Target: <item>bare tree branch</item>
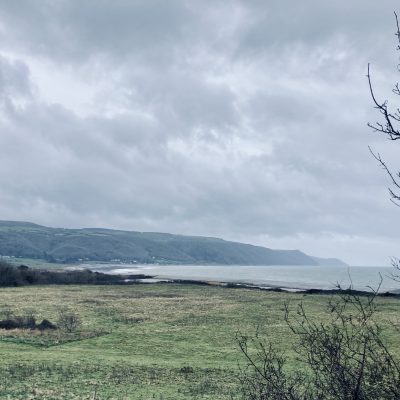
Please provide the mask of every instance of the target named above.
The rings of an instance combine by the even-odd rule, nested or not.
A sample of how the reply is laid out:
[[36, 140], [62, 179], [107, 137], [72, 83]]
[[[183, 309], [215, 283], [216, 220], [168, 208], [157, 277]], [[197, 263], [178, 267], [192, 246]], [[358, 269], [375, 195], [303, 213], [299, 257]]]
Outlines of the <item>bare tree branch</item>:
[[[390, 140], [395, 141], [400, 139], [400, 131], [397, 125], [400, 121], [400, 108], [396, 108], [395, 112], [391, 113], [388, 108], [388, 101], [386, 100], [382, 102], [377, 99], [373, 86], [370, 71], [370, 64], [368, 64], [368, 71], [367, 76], [370, 93], [374, 106], [383, 117], [383, 122], [368, 123], [368, 126], [375, 132], [385, 134]], [[388, 175], [394, 187], [398, 190], [400, 190], [400, 172], [394, 173], [389, 169], [387, 165], [383, 160], [379, 153], [375, 153], [369, 146], [369, 150], [373, 156]], [[395, 192], [392, 188], [388, 188], [390, 199], [396, 206], [400, 206], [400, 194]], [[400, 25], [398, 16], [396, 12], [394, 12], [396, 23], [396, 31], [395, 35], [397, 38], [397, 50], [400, 50]], [[397, 95], [400, 95], [400, 88], [399, 83], [396, 83], [392, 91]], [[398, 65], [398, 69], [400, 70], [400, 65]]]
[[[371, 148], [369, 145], [368, 148], [373, 157], [378, 161], [382, 168], [383, 168], [390, 178], [392, 182], [392, 184], [400, 190], [400, 182], [395, 178], [393, 174], [382, 159], [379, 153], [375, 153]], [[396, 202], [400, 200], [400, 195], [396, 194], [393, 190], [389, 188], [389, 192], [391, 196], [391, 200], [396, 206], [400, 206], [400, 204]], [[400, 174], [399, 173], [395, 174], [400, 178]]]

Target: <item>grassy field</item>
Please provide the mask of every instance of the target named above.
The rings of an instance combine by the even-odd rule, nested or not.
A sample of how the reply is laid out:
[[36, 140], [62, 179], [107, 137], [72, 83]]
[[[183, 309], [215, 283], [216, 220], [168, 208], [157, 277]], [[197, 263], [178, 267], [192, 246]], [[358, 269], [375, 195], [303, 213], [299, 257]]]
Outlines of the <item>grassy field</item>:
[[[44, 318], [56, 323], [60, 309], [66, 308], [78, 314], [82, 322], [78, 332], [66, 333], [58, 330], [41, 333], [28, 330], [0, 330], [0, 398], [28, 399], [221, 399], [235, 398], [238, 392], [237, 379], [238, 365], [242, 360], [235, 338], [237, 332], [251, 335], [258, 331], [282, 348], [287, 349], [295, 364], [295, 359], [291, 349], [294, 340], [283, 319], [283, 304], [288, 300], [293, 306], [302, 301], [312, 317], [323, 321], [328, 296], [281, 293], [194, 285], [154, 284], [125, 286], [57, 286], [10, 288], [0, 289], [0, 318], [5, 318], [10, 311], [17, 315], [33, 313], [39, 321]], [[395, 327], [400, 321], [400, 300], [393, 298], [378, 299], [380, 312], [376, 315], [385, 327], [388, 341], [393, 349], [398, 348], [400, 336]]]

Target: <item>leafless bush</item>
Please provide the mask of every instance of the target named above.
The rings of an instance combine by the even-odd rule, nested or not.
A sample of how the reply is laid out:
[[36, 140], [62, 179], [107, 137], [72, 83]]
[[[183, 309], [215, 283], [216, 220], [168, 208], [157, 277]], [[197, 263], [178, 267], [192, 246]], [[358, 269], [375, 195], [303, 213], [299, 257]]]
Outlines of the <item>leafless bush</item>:
[[78, 330], [81, 325], [81, 320], [78, 314], [66, 308], [62, 308], [59, 312], [57, 323], [58, 328], [65, 331], [69, 333], [72, 333]]
[[303, 305], [299, 304], [294, 314], [287, 303], [285, 309], [285, 319], [296, 340], [294, 351], [299, 355], [295, 370], [289, 373], [287, 358], [270, 343], [265, 344], [257, 339], [249, 339], [241, 335], [238, 339], [239, 347], [246, 360], [246, 366], [241, 369], [240, 377], [243, 399], [250, 400], [315, 400], [319, 399], [334, 400], [338, 399], [347, 400], [400, 399], [400, 362], [392, 354], [383, 339], [382, 328], [374, 317], [376, 310], [375, 300], [377, 292], [365, 296], [346, 291], [331, 299], [328, 304], [326, 321], [315, 320], [308, 315]]

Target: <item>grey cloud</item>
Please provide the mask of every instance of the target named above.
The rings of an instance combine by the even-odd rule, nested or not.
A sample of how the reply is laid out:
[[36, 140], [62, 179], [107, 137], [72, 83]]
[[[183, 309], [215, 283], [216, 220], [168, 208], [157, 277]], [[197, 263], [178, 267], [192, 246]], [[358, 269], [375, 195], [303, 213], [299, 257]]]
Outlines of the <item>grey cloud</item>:
[[112, 3], [101, 1], [70, 2], [70, 1], [55, 1], [27, 2], [21, 1], [9, 2], [3, 1], [1, 5], [1, 15], [9, 33], [4, 36], [28, 50], [54, 57], [72, 60], [76, 57], [83, 58], [89, 58], [95, 53], [116, 53], [120, 54], [134, 52], [138, 49], [145, 49], [149, 46], [163, 49], [161, 44], [172, 43], [175, 37], [179, 37], [180, 22], [188, 18], [183, 7], [174, 3], [138, 1], [133, 2], [123, 1], [116, 1]]
[[[145, 58], [154, 63], [169, 62], [180, 56], [181, 47], [192, 48], [206, 41], [213, 41], [222, 27], [220, 18], [213, 17], [213, 11], [225, 2], [203, 1], [199, 4], [183, 1], [133, 1], [118, 0], [111, 3], [106, 1], [87, 0], [83, 2], [60, 0], [56, 1], [26, 2], [18, 0], [13, 2], [3, 1], [0, 8], [0, 14], [5, 26], [2, 43], [4, 47], [18, 46], [27, 51], [61, 60], [69, 64], [90, 59], [97, 56], [104, 56], [107, 61], [115, 62], [113, 56], [118, 56], [119, 64], [130, 58], [138, 60]], [[222, 11], [228, 9], [224, 6]], [[226, 20], [225, 25], [230, 24]]]
[[[53, 1], [17, 1], [1, 1], [0, 13], [4, 25], [3, 38], [10, 41], [32, 51], [70, 60], [74, 57], [89, 57], [94, 54], [116, 54], [120, 56], [151, 51], [156, 51], [154, 62], [159, 61], [166, 52], [172, 54], [184, 43], [192, 48], [200, 44], [211, 46], [225, 44], [233, 38], [237, 43], [237, 48], [246, 49], [255, 48], [259, 50], [269, 45], [302, 42], [310, 44], [325, 44], [327, 39], [342, 34], [357, 44], [369, 46], [373, 37], [386, 37], [386, 33], [394, 33], [390, 23], [381, 23], [380, 18], [389, 19], [397, 4], [394, 0], [390, 0], [383, 5], [371, 0], [350, 2], [343, 0], [327, 3], [311, 0], [295, 3], [290, 1], [268, 2], [258, 0], [225, 2], [221, 1], [186, 2], [182, 1], [130, 1], [118, 0], [113, 2], [89, 0], [82, 2], [61, 0]], [[238, 26], [230, 26], [235, 20], [235, 13], [239, 15]]]
[[318, 2], [314, 0], [307, 0], [300, 2], [285, 1], [281, 2], [265, 2], [261, 0], [247, 2], [248, 7], [252, 9], [255, 22], [248, 28], [246, 33], [243, 37], [243, 49], [262, 49], [266, 43], [280, 46], [286, 43], [293, 43], [300, 42], [313, 45], [320, 44], [326, 44], [331, 38], [344, 35], [351, 45], [358, 46], [365, 48], [383, 38], [387, 41], [391, 38], [386, 35], [393, 34], [393, 27], [390, 23], [393, 13], [398, 5], [394, 0], [388, 1], [383, 4], [372, 0], [364, 1], [352, 1], [340, 0], [333, 2]]
[[5, 57], [0, 57], [0, 96], [3, 101], [9, 102], [31, 97], [32, 95], [32, 87], [29, 74], [29, 70], [25, 63], [19, 60], [13, 61]]

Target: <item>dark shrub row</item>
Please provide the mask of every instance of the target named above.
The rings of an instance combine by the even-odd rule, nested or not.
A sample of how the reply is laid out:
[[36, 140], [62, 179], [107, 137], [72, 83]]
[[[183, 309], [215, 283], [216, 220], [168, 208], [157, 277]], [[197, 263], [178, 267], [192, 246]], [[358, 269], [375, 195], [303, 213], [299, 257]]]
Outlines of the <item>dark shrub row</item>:
[[8, 330], [15, 329], [37, 329], [41, 331], [46, 330], [53, 330], [57, 329], [56, 325], [55, 325], [45, 318], [42, 322], [38, 324], [34, 317], [29, 316], [25, 316], [19, 317], [18, 316], [11, 319], [1, 320], [0, 323], [0, 329], [4, 329]]
[[44, 284], [90, 284], [94, 285], [99, 284], [119, 284], [124, 283], [124, 279], [139, 279], [146, 276], [130, 276], [110, 275], [97, 272], [93, 272], [89, 270], [65, 271], [52, 271], [33, 269], [23, 265], [17, 267], [4, 262], [0, 261], [0, 287], [11, 286], [19, 286]]

